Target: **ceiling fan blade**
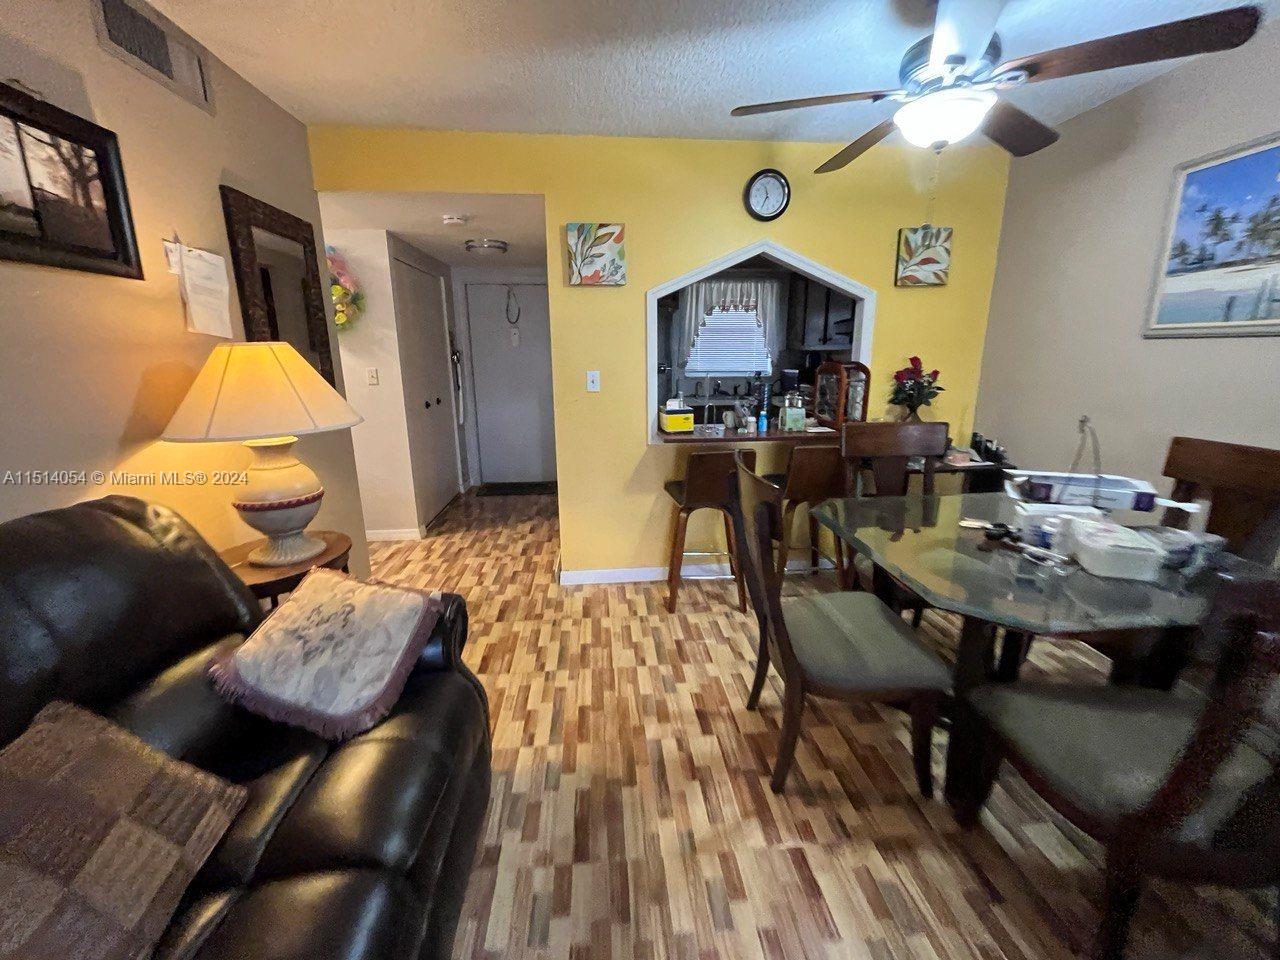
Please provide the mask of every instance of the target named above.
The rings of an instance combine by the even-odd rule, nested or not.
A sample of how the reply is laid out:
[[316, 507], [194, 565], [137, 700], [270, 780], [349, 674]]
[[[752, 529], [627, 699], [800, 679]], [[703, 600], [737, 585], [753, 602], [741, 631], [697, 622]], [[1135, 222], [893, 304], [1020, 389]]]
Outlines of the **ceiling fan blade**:
[[888, 136], [895, 127], [892, 118], [882, 122], [844, 148], [816, 169], [815, 173], [828, 173], [842, 168], [859, 156]]
[[1009, 61], [995, 69], [997, 74], [1013, 70], [1024, 70], [1032, 82], [1230, 49], [1241, 45], [1254, 36], [1262, 14], [1257, 6], [1243, 6], [1070, 46]]
[[1059, 139], [1060, 133], [1004, 99], [997, 101], [985, 120], [981, 129], [986, 136], [1011, 154], [1018, 157], [1026, 156], [1052, 145]]
[[736, 107], [731, 112], [731, 116], [743, 116], [789, 110], [807, 107], [858, 101], [876, 102], [900, 91], [894, 90], [882, 90], [820, 96], [755, 104]]
[[950, 70], [979, 62], [987, 48], [995, 31], [997, 20], [1007, 0], [939, 0], [930, 52], [930, 73], [935, 76], [945, 76]]

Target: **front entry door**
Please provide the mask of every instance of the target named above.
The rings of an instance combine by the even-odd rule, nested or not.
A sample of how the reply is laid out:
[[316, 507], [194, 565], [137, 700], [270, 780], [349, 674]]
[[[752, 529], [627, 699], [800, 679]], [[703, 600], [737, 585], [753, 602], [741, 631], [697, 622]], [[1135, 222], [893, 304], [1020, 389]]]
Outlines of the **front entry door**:
[[556, 475], [549, 318], [545, 284], [467, 283], [466, 289], [481, 479], [485, 483], [553, 481]]
[[419, 525], [426, 525], [447, 506], [460, 490], [450, 350], [446, 328], [444, 279], [399, 260], [392, 259], [392, 279], [401, 357], [411, 469]]

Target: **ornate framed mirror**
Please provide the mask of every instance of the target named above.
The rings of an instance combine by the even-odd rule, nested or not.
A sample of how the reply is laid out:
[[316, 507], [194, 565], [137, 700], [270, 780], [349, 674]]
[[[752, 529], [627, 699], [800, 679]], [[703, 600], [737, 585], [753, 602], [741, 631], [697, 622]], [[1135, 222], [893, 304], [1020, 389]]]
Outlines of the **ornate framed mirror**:
[[318, 370], [330, 384], [336, 384], [313, 224], [224, 184], [220, 188], [235, 277], [247, 341], [287, 341]]

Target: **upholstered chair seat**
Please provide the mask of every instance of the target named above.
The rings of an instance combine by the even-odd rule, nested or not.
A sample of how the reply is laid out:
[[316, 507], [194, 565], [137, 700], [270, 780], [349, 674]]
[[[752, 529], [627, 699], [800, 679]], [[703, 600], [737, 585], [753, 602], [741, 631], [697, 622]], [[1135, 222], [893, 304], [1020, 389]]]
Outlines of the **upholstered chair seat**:
[[[1197, 695], [1110, 686], [1071, 686], [1045, 682], [980, 687], [968, 695], [972, 706], [1048, 788], [1090, 820], [1103, 840], [1149, 804], [1194, 736], [1205, 702]], [[1174, 844], [1210, 851], [1234, 841], [1246, 798], [1269, 796], [1272, 802], [1248, 804], [1249, 827], [1273, 847], [1280, 845], [1280, 810], [1274, 802], [1275, 785], [1272, 781], [1278, 747], [1267, 728], [1255, 727], [1237, 742], [1216, 771], [1202, 803], [1155, 850]], [[1257, 832], [1259, 815], [1267, 818], [1272, 827]]]
[[952, 679], [945, 665], [919, 642], [910, 626], [874, 595], [866, 592], [844, 592], [781, 599], [782, 613], [794, 650], [807, 676], [819, 684], [851, 690], [880, 690], [898, 688], [948, 690]]

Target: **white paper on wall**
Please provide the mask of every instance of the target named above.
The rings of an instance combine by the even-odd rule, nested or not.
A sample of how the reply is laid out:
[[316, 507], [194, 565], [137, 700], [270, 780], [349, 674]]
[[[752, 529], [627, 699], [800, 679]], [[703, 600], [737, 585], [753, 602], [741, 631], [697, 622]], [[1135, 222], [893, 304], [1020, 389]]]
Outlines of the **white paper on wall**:
[[230, 339], [233, 335], [230, 312], [229, 281], [225, 259], [217, 254], [182, 246], [180, 248], [180, 287], [186, 312], [188, 331]]

